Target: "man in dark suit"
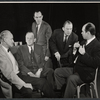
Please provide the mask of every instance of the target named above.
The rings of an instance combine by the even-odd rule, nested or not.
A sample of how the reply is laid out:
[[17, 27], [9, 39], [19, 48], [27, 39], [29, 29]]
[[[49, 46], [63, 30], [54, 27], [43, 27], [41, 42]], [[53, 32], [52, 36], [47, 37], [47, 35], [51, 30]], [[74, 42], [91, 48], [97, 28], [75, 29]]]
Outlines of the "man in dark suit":
[[[55, 61], [61, 61], [61, 64], [63, 64], [63, 66], [67, 66], [65, 65], [68, 64], [72, 62], [71, 58], [69, 60], [69, 55], [71, 57], [72, 47], [73, 49], [73, 44], [78, 41], [78, 37], [73, 31], [72, 33], [73, 26], [72, 22], [68, 20], [64, 23], [64, 24], [62, 29], [58, 29], [54, 30], [54, 32], [51, 38], [50, 39], [50, 48], [52, 53], [55, 57], [57, 60]], [[53, 66], [56, 68], [57, 66], [58, 65]]]
[[49, 44], [49, 40], [52, 34], [52, 30], [51, 27], [47, 22], [43, 21], [43, 16], [41, 12], [42, 11], [35, 11], [34, 16], [34, 20], [36, 21], [32, 23], [32, 31], [36, 40], [35, 42], [43, 47], [43, 51], [45, 63], [45, 67], [52, 68], [52, 63], [50, 57]]
[[[26, 41], [27, 45], [23, 45], [19, 47], [16, 55], [16, 58], [18, 62], [20, 70], [22, 74], [23, 76], [24, 74], [24, 78], [22, 75], [22, 79], [24, 79], [24, 81], [28, 82], [26, 81], [30, 81], [31, 83], [31, 77], [33, 80], [32, 79], [32, 84], [33, 88], [38, 89], [39, 89], [44, 92], [44, 93], [46, 96], [47, 97], [55, 97], [53, 89], [54, 84], [53, 69], [49, 68], [46, 68], [44, 67], [43, 50], [42, 46], [38, 45], [39, 44], [34, 44], [34, 34], [31, 32], [27, 32], [26, 37]], [[30, 76], [28, 78], [30, 79], [25, 78], [26, 76]], [[42, 80], [45, 80], [45, 82], [44, 84]]]
[[[77, 85], [81, 84], [85, 82], [87, 83], [93, 81], [95, 77], [96, 68], [100, 66], [100, 42], [96, 39], [95, 35], [96, 31], [94, 24], [93, 24], [89, 22], [85, 24], [82, 28], [82, 33], [81, 33], [83, 37], [86, 40], [82, 42], [81, 45], [79, 43], [75, 43], [74, 45], [73, 54], [75, 58], [74, 63], [74, 70], [70, 68], [60, 69], [56, 70], [55, 73], [56, 82], [58, 83], [58, 87], [62, 85], [65, 81], [64, 80], [64, 78], [67, 79], [66, 87], [64, 95], [64, 98], [73, 98], [76, 91], [76, 89]], [[62, 81], [63, 79], [63, 82], [60, 81]]]

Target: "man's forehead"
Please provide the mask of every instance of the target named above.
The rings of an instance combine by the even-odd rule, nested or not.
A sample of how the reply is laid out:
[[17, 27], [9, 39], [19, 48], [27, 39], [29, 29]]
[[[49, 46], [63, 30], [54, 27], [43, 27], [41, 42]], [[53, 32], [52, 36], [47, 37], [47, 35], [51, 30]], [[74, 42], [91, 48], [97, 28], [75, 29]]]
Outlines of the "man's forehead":
[[13, 35], [9, 32], [7, 32], [5, 36], [5, 37], [9, 37], [13, 38]]
[[42, 16], [41, 12], [37, 12], [36, 11], [35, 16]]
[[33, 33], [27, 33], [26, 37], [33, 37], [34, 36]]
[[66, 27], [72, 27], [72, 24], [70, 24], [66, 23], [65, 26]]
[[82, 28], [82, 31], [84, 31], [86, 26], [85, 24]]

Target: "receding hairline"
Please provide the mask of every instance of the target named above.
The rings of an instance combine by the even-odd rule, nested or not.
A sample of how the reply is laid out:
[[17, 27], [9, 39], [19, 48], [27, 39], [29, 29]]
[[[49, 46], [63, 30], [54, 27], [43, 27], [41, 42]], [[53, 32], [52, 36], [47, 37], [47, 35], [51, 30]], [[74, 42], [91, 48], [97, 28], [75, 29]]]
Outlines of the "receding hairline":
[[34, 17], [36, 13], [40, 13], [42, 16], [42, 12], [40, 11], [35, 11], [34, 13]]
[[12, 34], [9, 30], [5, 30], [0, 33], [0, 37], [3, 38], [9, 35], [13, 35]]
[[30, 34], [32, 34], [32, 36], [34, 36], [33, 32], [28, 32], [27, 31], [26, 36]]
[[68, 25], [72, 25], [73, 28], [73, 23], [70, 21], [68, 20], [64, 22], [63, 26], [64, 28], [66, 24], [67, 25], [68, 23]]

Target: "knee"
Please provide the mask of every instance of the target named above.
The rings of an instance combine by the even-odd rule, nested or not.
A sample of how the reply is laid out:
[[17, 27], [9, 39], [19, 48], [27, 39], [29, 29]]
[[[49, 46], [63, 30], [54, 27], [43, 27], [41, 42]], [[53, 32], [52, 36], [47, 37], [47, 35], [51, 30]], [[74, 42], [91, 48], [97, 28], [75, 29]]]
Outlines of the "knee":
[[55, 69], [54, 74], [54, 75], [58, 75], [60, 73], [60, 69], [59, 68]]
[[70, 75], [67, 80], [67, 82], [74, 82], [75, 80], [73, 76], [71, 75]]

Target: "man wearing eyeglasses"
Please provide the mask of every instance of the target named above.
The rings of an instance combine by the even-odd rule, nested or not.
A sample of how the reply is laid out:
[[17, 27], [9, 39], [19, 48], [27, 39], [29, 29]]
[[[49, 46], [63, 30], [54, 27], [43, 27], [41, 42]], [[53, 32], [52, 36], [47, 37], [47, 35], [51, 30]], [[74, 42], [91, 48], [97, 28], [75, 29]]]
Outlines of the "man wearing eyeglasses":
[[47, 67], [52, 67], [52, 64], [50, 58], [49, 60], [50, 56], [49, 45], [49, 40], [52, 34], [52, 30], [50, 25], [46, 22], [41, 19], [43, 19], [43, 15], [42, 15], [41, 11], [35, 11], [34, 16], [34, 20], [36, 21], [32, 23], [32, 30], [34, 34], [36, 40], [36, 44], [42, 45], [43, 49], [43, 51], [45, 58], [44, 59], [46, 68]]

